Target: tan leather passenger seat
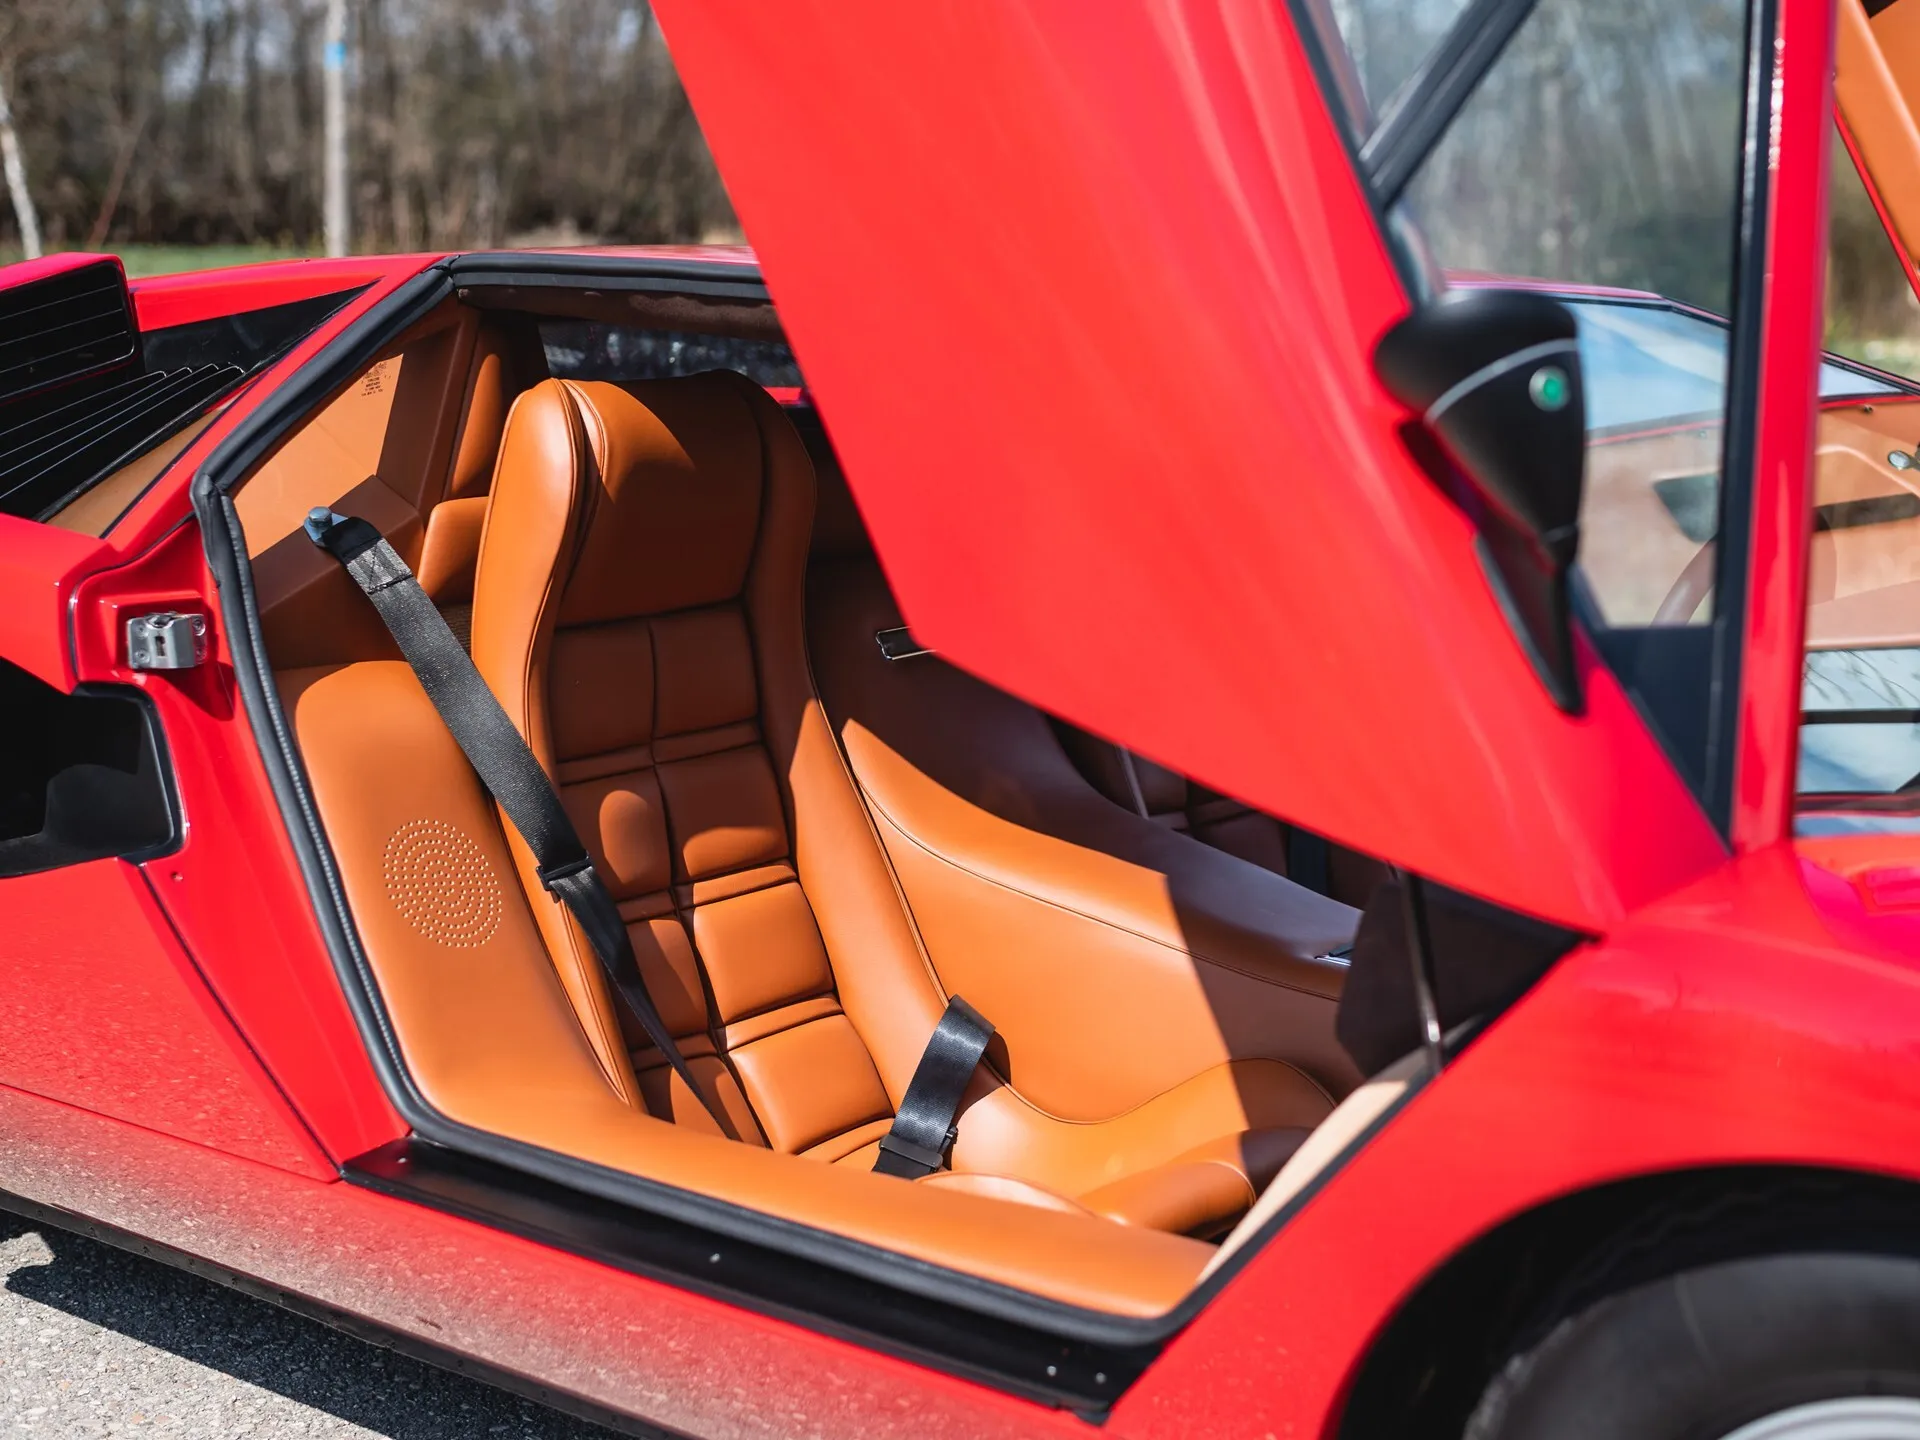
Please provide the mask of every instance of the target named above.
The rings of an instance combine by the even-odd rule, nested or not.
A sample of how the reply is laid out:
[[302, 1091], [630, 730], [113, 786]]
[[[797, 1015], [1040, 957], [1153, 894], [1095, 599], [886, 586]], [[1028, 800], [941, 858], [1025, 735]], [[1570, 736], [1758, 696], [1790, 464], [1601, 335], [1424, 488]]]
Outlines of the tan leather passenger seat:
[[[1132, 974], [1076, 987], [1003, 954], [956, 985], [942, 950], [925, 947], [813, 690], [803, 633], [803, 591], [815, 485], [806, 452], [774, 401], [738, 375], [624, 384], [546, 381], [520, 397], [507, 423], [474, 587], [473, 658], [550, 773], [621, 909], [654, 1001], [739, 1140], [818, 1160], [868, 1166], [949, 995], [959, 990], [1000, 1026], [1003, 1038], [974, 1082], [948, 1172], [921, 1182], [1172, 1230], [1215, 1233], [1232, 1222], [1353, 1078], [1336, 1058], [1330, 1021], [1339, 972], [1312, 957], [1351, 935], [1345, 908], [1309, 895], [1325, 912], [1303, 927], [1297, 955], [1250, 961], [1254, 975], [1199, 974], [1186, 951], [1159, 956], [1147, 993], [1129, 993]], [[522, 883], [570, 1001], [614, 1093], [691, 1129], [714, 1123], [616, 1011], [583, 936], [539, 884], [529, 855], [511, 839]], [[1279, 1018], [1278, 1037], [1248, 1039], [1248, 1026]], [[1113, 1053], [1115, 1025], [1130, 1033], [1130, 1047]]]

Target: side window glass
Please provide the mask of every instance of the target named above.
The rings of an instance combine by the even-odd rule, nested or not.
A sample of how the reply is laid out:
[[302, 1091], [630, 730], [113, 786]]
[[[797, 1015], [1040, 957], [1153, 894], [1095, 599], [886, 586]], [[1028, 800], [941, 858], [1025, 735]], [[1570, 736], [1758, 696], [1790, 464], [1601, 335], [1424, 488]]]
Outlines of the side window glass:
[[[1765, 171], [1745, 164], [1766, 99], [1770, 61], [1756, 43], [1749, 0], [1687, 0], [1665, 7], [1624, 0], [1538, 0], [1530, 6], [1475, 7], [1438, 0], [1321, 0], [1331, 17], [1315, 29], [1341, 37], [1327, 64], [1335, 104], [1354, 118], [1356, 89], [1375, 113], [1358, 117], [1357, 163], [1381, 210], [1411, 294], [1471, 286], [1544, 291], [1574, 315], [1587, 405], [1581, 538], [1571, 586], [1577, 616], [1711, 814], [1725, 819], [1731, 791], [1730, 753], [1716, 742], [1720, 697], [1736, 693], [1740, 652], [1733, 638], [1744, 595], [1752, 414], [1758, 296], [1742, 247], [1764, 241], [1764, 196]], [[1848, 373], [1871, 390], [1881, 379]]]
[[[1797, 786], [1803, 797], [1802, 831], [1871, 829], [1911, 823], [1911, 798], [1920, 792], [1920, 395], [1888, 386], [1889, 393], [1837, 393], [1823, 380], [1817, 426], [1813, 521], [1808, 564], [1807, 646]], [[1920, 372], [1920, 304], [1851, 158], [1836, 140], [1829, 219], [1826, 338], [1833, 350], [1905, 377]]]
[[1655, 9], [1611, 1], [1541, 0], [1407, 187], [1406, 210], [1450, 283], [1547, 282], [1572, 299], [1589, 386], [1588, 461], [1580, 565], [1593, 599], [1608, 626], [1703, 623], [1710, 619], [1727, 391], [1728, 334], [1739, 211], [1745, 8], [1739, 0], [1706, 0]]
[[552, 319], [539, 322], [539, 332], [550, 374], [563, 379], [630, 381], [689, 375], [711, 370], [731, 370], [743, 374], [768, 390], [795, 389], [804, 384], [791, 350], [783, 338], [696, 334], [575, 319]]

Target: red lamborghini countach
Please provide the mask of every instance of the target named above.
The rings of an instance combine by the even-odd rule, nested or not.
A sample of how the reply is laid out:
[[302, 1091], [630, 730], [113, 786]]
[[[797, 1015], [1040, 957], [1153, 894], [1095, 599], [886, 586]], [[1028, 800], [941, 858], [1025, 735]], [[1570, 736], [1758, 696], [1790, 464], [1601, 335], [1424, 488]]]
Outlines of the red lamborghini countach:
[[648, 1435], [1458, 1437], [1480, 1440], [1904, 1440], [1920, 1416], [1920, 385], [1822, 325], [1829, 185], [1865, 186], [1876, 243], [1911, 281], [1920, 243], [1920, 0], [1334, 0], [931, 5], [660, 0], [674, 54], [755, 249], [488, 253], [294, 262], [128, 284], [112, 256], [64, 256], [0, 274], [0, 1206], [158, 1255], [390, 1344]]

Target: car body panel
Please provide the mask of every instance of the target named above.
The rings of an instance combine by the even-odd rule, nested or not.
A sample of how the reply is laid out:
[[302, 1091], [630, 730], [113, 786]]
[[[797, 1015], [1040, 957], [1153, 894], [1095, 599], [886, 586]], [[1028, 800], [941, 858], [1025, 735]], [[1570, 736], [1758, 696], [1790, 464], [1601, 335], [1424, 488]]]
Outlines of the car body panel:
[[[1240, 0], [1115, 10], [804, 6], [777, 29], [744, 5], [664, 0], [659, 9], [862, 504], [920, 636], [991, 679], [1246, 798], [1514, 908], [1601, 933], [1551, 970], [1248, 1257], [1105, 1417], [1109, 1435], [1332, 1434], [1361, 1357], [1419, 1283], [1476, 1236], [1537, 1204], [1621, 1177], [1709, 1165], [1792, 1163], [1920, 1178], [1920, 1057], [1912, 1037], [1920, 921], [1897, 902], [1920, 851], [1900, 836], [1787, 845], [1812, 452], [1828, 19], [1819, 6], [1785, 7], [1774, 189], [1750, 588], [1731, 857], [1623, 691], [1585, 646], [1586, 715], [1554, 710], [1484, 586], [1467, 522], [1412, 464], [1367, 357], [1408, 301], [1283, 8]], [[811, 1327], [342, 1181], [335, 1167], [406, 1133], [349, 1014], [256, 741], [233, 697], [232, 658], [186, 489], [216, 446], [435, 257], [278, 265], [136, 286], [143, 323], [180, 323], [315, 294], [356, 275], [370, 287], [237, 397], [102, 541], [0, 519], [0, 653], [53, 682], [137, 685], [162, 715], [187, 826], [179, 852], [141, 867], [98, 861], [42, 887], [64, 949], [55, 985], [102, 989], [97, 1011], [63, 1011], [36, 990], [8, 1024], [44, 1023], [47, 1052], [138, 998], [97, 985], [115, 961], [85, 919], [111, 885], [124, 940], [157, 1024], [178, 1016], [195, 1067], [172, 1102], [95, 1090], [70, 1103], [0, 1083], [0, 1189], [651, 1422], [706, 1434], [1085, 1435], [1082, 1420]], [[212, 665], [181, 679], [128, 671], [117, 638], [126, 613], [198, 603], [214, 621]], [[195, 1103], [235, 1133], [193, 1128], [176, 1107]]]
[[29, 1201], [86, 1218], [232, 1272], [257, 1291], [301, 1297], [440, 1353], [469, 1357], [561, 1392], [686, 1433], [718, 1437], [813, 1435], [972, 1437], [1086, 1436], [1089, 1427], [1073, 1416], [665, 1283], [612, 1269], [553, 1247], [343, 1183], [313, 1181], [0, 1086], [0, 1187]]
[[1371, 375], [1371, 345], [1408, 303], [1284, 9], [1242, 0], [1109, 11], [1063, 4], [905, 11], [875, 4], [815, 4], [772, 33], [749, 5], [663, 3], [661, 21], [915, 635], [991, 681], [1224, 791], [1341, 841], [1521, 910], [1592, 930], [1713, 866], [1724, 851], [1624, 695], [1588, 656], [1589, 713], [1562, 715], [1534, 676], [1482, 575], [1469, 522], [1419, 470], [1397, 434], [1406, 417]]
[[1606, 940], [1573, 953], [1402, 1112], [1251, 1260], [1241, 1278], [1174, 1340], [1147, 1379], [1117, 1405], [1112, 1424], [1124, 1434], [1325, 1434], [1320, 1417], [1336, 1415], [1366, 1349], [1401, 1303], [1442, 1261], [1507, 1219], [1571, 1193], [1627, 1177], [1715, 1166], [1794, 1164], [1920, 1179], [1920, 1046], [1912, 1020], [1920, 994], [1920, 913], [1874, 914], [1847, 878], [1778, 842], [1650, 908]]

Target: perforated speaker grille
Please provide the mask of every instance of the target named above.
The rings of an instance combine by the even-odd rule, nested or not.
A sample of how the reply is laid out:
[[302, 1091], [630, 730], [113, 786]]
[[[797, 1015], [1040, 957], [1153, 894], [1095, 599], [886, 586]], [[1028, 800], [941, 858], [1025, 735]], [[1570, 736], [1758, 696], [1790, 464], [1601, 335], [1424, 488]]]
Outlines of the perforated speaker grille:
[[382, 860], [388, 894], [398, 912], [425, 938], [448, 947], [469, 948], [485, 944], [497, 930], [503, 909], [499, 882], [484, 853], [474, 841], [452, 823], [420, 819], [403, 825], [390, 836]]

